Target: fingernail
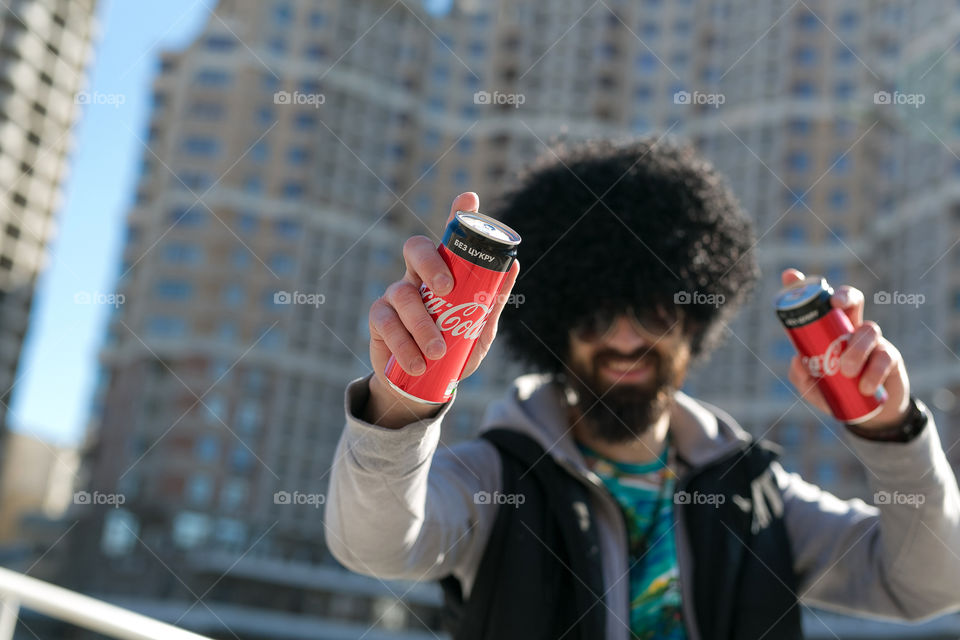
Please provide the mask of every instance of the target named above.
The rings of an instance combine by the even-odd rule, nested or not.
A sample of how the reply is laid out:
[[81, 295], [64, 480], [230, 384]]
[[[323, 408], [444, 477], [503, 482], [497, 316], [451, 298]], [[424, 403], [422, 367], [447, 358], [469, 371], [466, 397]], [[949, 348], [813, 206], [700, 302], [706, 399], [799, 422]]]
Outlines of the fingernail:
[[449, 293], [453, 286], [453, 282], [451, 278], [445, 275], [440, 275], [435, 278], [434, 287], [435, 291], [441, 294]]
[[413, 375], [420, 375], [424, 373], [426, 369], [426, 363], [421, 359], [419, 358], [411, 362], [409, 371]]
[[445, 342], [441, 339], [436, 339], [429, 343], [427, 347], [427, 356], [433, 359], [437, 359], [443, 355], [445, 350]]
[[849, 294], [847, 290], [840, 290], [836, 295], [837, 298], [841, 305], [847, 305], [849, 302]]

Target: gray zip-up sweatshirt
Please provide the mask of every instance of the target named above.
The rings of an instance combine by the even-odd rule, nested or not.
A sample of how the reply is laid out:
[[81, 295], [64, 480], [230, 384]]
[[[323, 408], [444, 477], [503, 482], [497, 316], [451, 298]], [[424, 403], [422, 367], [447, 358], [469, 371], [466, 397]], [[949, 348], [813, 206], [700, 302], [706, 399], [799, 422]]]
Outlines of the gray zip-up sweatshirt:
[[[877, 507], [858, 499], [842, 500], [774, 464], [772, 484], [753, 488], [753, 518], [783, 508], [802, 602], [838, 611], [901, 620], [921, 620], [960, 608], [960, 493], [931, 418], [923, 432], [909, 443], [872, 442], [839, 429], [838, 438], [865, 466], [871, 489], [880, 496]], [[500, 458], [493, 445], [481, 438], [438, 449], [442, 421], [455, 397], [433, 418], [390, 430], [360, 420], [368, 397], [368, 377], [350, 382], [345, 395], [346, 426], [336, 451], [326, 506], [327, 543], [334, 556], [351, 570], [385, 579], [432, 580], [454, 574], [468, 597], [499, 507], [480, 493], [492, 494], [501, 488]], [[489, 407], [481, 428], [508, 427], [533, 437], [560, 465], [593, 485], [592, 498], [602, 549], [608, 640], [629, 640], [628, 553], [622, 511], [584, 461], [569, 432], [558, 385], [545, 376], [529, 375], [519, 377], [504, 400]], [[678, 392], [669, 419], [675, 450], [695, 468], [716, 459], [750, 437], [733, 419], [717, 408]], [[691, 552], [682, 520], [674, 527], [685, 618], [691, 640], [700, 640], [693, 613]]]

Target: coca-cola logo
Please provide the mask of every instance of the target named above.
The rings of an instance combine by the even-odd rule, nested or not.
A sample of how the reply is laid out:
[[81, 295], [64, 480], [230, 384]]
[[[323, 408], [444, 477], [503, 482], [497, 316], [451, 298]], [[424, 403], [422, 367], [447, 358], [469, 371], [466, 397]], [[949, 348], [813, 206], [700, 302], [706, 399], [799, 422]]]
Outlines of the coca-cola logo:
[[443, 332], [448, 332], [454, 336], [461, 336], [466, 340], [471, 341], [479, 338], [491, 309], [489, 304], [484, 304], [485, 298], [476, 295], [474, 300], [455, 305], [447, 300], [436, 295], [423, 283], [420, 288], [421, 296], [428, 312], [433, 316], [438, 327]]
[[812, 377], [818, 378], [836, 375], [840, 370], [839, 359], [852, 334], [847, 333], [839, 336], [830, 343], [824, 353], [820, 355], [806, 357], [802, 357], [801, 362], [807, 369]]

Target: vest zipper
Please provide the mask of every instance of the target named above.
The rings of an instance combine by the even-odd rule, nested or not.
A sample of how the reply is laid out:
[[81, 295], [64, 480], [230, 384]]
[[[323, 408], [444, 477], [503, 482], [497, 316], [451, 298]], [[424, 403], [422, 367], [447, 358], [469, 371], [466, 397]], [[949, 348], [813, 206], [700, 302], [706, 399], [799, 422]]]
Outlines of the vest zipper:
[[[692, 572], [689, 580], [684, 580], [682, 555], [681, 549], [692, 558], [692, 553], [688, 536], [682, 508], [674, 508], [674, 516], [676, 520], [678, 542], [677, 565], [680, 576], [682, 604], [681, 609], [689, 636], [688, 640], [701, 640], [701, 636], [696, 618], [696, 613], [694, 607]], [[743, 447], [741, 446], [733, 449], [729, 452], [698, 467], [693, 467], [683, 460], [684, 465], [687, 469], [683, 476], [678, 478], [675, 487], [676, 491], [686, 491], [692, 479], [709, 468], [718, 465], [743, 452]]]

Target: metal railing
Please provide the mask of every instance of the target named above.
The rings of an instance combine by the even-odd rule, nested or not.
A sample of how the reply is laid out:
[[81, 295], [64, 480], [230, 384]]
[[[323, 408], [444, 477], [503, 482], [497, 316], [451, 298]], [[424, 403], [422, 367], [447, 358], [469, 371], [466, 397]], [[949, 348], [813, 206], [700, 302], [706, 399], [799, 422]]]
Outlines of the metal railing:
[[121, 640], [211, 640], [154, 619], [7, 569], [0, 568], [0, 640], [13, 640], [20, 608], [24, 607], [53, 618]]

